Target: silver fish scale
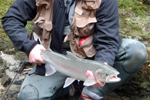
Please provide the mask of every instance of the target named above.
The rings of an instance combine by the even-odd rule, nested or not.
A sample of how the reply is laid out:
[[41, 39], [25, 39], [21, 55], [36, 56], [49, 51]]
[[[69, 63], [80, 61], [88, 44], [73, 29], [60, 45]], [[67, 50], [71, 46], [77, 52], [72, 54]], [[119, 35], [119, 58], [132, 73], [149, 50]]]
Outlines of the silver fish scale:
[[109, 73], [113, 72], [111, 73], [117, 72], [115, 73], [119, 72], [117, 70], [113, 68], [108, 65], [106, 65], [103, 63], [91, 60], [83, 59], [77, 57], [73, 54], [69, 52], [67, 52], [67, 55], [60, 54], [52, 51], [50, 50], [44, 50], [46, 51], [42, 51], [41, 54], [41, 55], [45, 56], [42, 58], [51, 64], [51, 65], [55, 66], [56, 70], [57, 70], [69, 76], [71, 76], [75, 78], [77, 78], [81, 80], [87, 79], [86, 78], [85, 74], [87, 70], [90, 70], [94, 72], [98, 70], [99, 69], [104, 69], [105, 71], [105, 73]]

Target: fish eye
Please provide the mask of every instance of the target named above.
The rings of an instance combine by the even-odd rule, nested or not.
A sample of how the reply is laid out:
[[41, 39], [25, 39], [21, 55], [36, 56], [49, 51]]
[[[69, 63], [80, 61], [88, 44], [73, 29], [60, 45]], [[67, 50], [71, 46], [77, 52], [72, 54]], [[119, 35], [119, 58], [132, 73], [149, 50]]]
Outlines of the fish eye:
[[108, 76], [108, 73], [106, 73], [106, 76]]

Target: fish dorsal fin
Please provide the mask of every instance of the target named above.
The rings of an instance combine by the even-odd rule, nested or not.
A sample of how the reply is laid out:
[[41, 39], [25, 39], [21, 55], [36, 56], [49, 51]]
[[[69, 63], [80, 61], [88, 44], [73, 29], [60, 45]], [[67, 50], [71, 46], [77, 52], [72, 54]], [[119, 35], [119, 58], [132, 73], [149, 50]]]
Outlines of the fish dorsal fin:
[[72, 58], [78, 58], [76, 55], [69, 51], [66, 51], [66, 56]]
[[75, 80], [74, 78], [68, 77], [65, 81], [65, 83], [63, 87], [64, 88], [65, 88], [72, 84]]
[[97, 83], [97, 81], [92, 77], [88, 77], [84, 82], [84, 84], [82, 85], [87, 86], [91, 86]]
[[46, 61], [45, 67], [46, 71], [45, 76], [49, 76], [55, 73], [56, 71], [54, 67], [48, 63]]
[[47, 50], [51, 51], [52, 53], [52, 49], [48, 48]]

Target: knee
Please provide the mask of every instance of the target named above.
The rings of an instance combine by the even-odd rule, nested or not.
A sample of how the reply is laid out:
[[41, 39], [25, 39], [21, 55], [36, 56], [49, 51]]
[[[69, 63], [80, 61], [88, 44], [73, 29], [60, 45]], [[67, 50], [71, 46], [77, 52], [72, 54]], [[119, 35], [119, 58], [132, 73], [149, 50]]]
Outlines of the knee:
[[37, 89], [32, 85], [25, 85], [20, 91], [18, 95], [18, 100], [38, 100], [39, 98], [39, 94]]
[[142, 43], [138, 43], [140, 44], [134, 44], [131, 48], [131, 50], [129, 54], [128, 52], [129, 56], [129, 60], [128, 58], [123, 64], [123, 67], [126, 72], [132, 74], [132, 73], [136, 73], [143, 65], [146, 60], [147, 60], [148, 56], [146, 48]]
[[143, 62], [143, 63], [147, 60], [148, 56], [147, 52], [146, 47], [144, 48], [140, 47], [142, 48], [135, 48], [134, 52], [132, 56], [133, 56], [133, 60], [137, 60], [137, 62]]

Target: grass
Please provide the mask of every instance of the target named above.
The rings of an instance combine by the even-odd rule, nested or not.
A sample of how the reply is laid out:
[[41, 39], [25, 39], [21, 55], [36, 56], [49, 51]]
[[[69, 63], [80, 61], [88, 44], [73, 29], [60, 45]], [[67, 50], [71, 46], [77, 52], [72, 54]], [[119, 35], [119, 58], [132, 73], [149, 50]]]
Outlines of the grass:
[[122, 8], [126, 10], [127, 11], [131, 12], [131, 11], [137, 15], [135, 16], [140, 16], [144, 15], [144, 12], [147, 11], [147, 7], [145, 6], [141, 0], [118, 0], [118, 4], [119, 8]]
[[[16, 53], [16, 50], [13, 44], [10, 40], [7, 35], [3, 29], [1, 21], [0, 22], [0, 50], [3, 50], [5, 53], [12, 54]], [[6, 13], [9, 8], [14, 2], [14, 0], [0, 0], [0, 21], [1, 19]], [[32, 23], [32, 21], [28, 21], [26, 27], [25, 27], [28, 33], [32, 32], [31, 31]]]
[[[0, 19], [4, 16], [10, 6], [11, 5], [12, 5], [14, 1], [10, 0], [0, 0]], [[0, 30], [1, 28], [0, 33], [2, 30], [2, 25], [0, 20]]]
[[[143, 39], [138, 40], [140, 41], [143, 42], [147, 43], [144, 41], [150, 42], [150, 8], [149, 10], [150, 6], [149, 5], [143, 4], [143, 0], [118, 0], [119, 11], [120, 19], [119, 18], [120, 22], [120, 28], [119, 32], [120, 34], [123, 38], [127, 38], [128, 36], [132, 37], [132, 39], [136, 38], [138, 36]], [[148, 43], [144, 45], [149, 46], [150, 46], [150, 44]]]
[[[14, 2], [14, 0], [0, 0], [0, 21], [1, 19], [6, 13], [8, 9]], [[3, 29], [1, 21], [0, 22], [0, 38], [4, 38], [7, 37], [8, 39], [7, 35]], [[26, 27], [25, 27], [28, 33], [32, 32], [31, 31], [32, 23], [32, 21], [28, 21]]]

